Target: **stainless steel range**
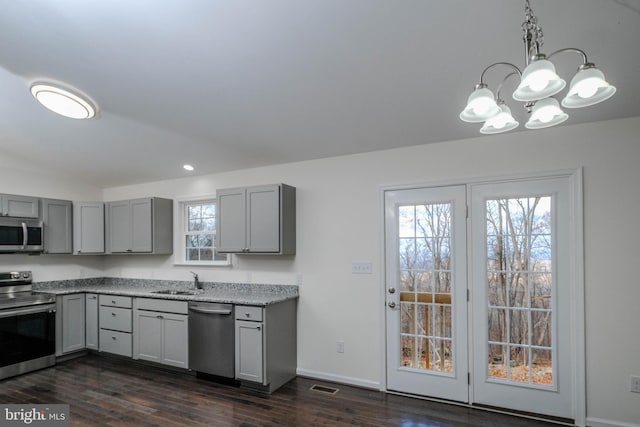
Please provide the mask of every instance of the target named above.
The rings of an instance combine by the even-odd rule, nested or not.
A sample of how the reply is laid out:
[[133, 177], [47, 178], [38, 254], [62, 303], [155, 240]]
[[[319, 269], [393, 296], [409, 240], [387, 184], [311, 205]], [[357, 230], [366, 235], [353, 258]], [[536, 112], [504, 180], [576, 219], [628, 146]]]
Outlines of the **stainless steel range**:
[[55, 364], [55, 315], [56, 309], [55, 296], [34, 292], [32, 286], [32, 275], [30, 271], [0, 272], [0, 379], [43, 368]]

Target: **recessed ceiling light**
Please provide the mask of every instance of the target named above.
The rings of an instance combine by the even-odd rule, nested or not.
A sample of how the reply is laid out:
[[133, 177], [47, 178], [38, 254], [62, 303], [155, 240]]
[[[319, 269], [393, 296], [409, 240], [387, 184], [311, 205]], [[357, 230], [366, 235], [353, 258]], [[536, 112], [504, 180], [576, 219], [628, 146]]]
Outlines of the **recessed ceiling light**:
[[193, 171], [194, 169], [194, 167], [193, 166], [189, 164], [185, 164], [184, 166], [183, 164], [183, 168], [188, 171]]
[[95, 108], [90, 101], [80, 96], [69, 91], [50, 84], [37, 83], [31, 86], [31, 93], [43, 106], [50, 110], [63, 116], [75, 119], [89, 119], [95, 116]]

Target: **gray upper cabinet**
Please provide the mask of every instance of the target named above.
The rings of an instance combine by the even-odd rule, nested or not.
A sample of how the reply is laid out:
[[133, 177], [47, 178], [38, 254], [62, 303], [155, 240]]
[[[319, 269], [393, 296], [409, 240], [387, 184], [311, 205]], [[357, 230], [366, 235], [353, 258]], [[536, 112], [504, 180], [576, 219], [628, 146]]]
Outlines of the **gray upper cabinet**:
[[290, 255], [295, 254], [296, 246], [296, 188], [285, 184], [275, 184], [270, 185], [218, 190], [216, 194], [217, 212], [217, 252], [222, 253], [244, 253]]
[[154, 197], [130, 200], [110, 202], [106, 204], [106, 229], [107, 253], [138, 253], [171, 254], [173, 250], [173, 200]]
[[0, 194], [0, 216], [4, 216], [26, 218], [40, 218], [40, 213], [39, 207], [40, 205], [40, 199], [33, 197], [14, 195]]
[[44, 253], [49, 254], [70, 254], [73, 250], [73, 233], [72, 224], [73, 206], [71, 201], [64, 200], [42, 199], [42, 215], [44, 230]]
[[[108, 243], [107, 252], [120, 253], [132, 252], [132, 240], [131, 231], [132, 227], [131, 212], [131, 201], [115, 202], [107, 203], [106, 207], [107, 219], [108, 223], [107, 228], [107, 241]], [[149, 214], [148, 224], [140, 224], [150, 228], [150, 216]], [[149, 248], [152, 242], [145, 242]], [[146, 202], [150, 205], [150, 201]]]
[[101, 254], [105, 252], [104, 231], [104, 204], [100, 202], [78, 202], [73, 205], [74, 216], [73, 214], [74, 234], [74, 254]]
[[224, 253], [238, 253], [245, 252], [246, 246], [246, 188], [217, 190], [216, 195], [217, 221], [216, 242], [217, 251]]

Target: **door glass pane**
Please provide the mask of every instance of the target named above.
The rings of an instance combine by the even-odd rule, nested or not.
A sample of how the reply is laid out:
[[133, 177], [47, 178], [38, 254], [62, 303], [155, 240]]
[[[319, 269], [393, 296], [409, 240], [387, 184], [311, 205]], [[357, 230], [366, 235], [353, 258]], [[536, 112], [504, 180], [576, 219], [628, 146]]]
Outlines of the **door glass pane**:
[[399, 261], [400, 269], [400, 312], [401, 324], [400, 329], [402, 346], [401, 353], [402, 366], [445, 373], [452, 373], [454, 368], [452, 335], [453, 325], [451, 248], [452, 208], [451, 202], [402, 206], [398, 208]]
[[552, 334], [553, 329], [552, 278], [552, 227], [551, 196], [491, 199], [486, 202], [487, 270], [488, 336], [488, 363], [487, 374], [489, 378], [523, 384], [554, 385]]

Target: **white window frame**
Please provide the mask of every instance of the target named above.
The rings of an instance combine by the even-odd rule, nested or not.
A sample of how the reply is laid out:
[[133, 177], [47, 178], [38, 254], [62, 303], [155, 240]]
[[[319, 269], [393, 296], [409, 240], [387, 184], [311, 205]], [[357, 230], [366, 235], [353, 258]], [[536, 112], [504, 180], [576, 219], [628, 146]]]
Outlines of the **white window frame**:
[[[210, 266], [215, 267], [231, 265], [231, 256], [226, 253], [226, 260], [198, 261], [191, 261], [186, 259], [186, 237], [188, 230], [188, 224], [187, 207], [193, 205], [213, 203], [217, 208], [217, 202], [215, 196], [207, 196], [193, 197], [178, 199], [174, 209], [174, 216], [175, 220], [174, 227], [174, 265], [197, 266]], [[215, 234], [214, 232], [214, 250], [215, 248]], [[217, 231], [217, 222], [216, 224], [216, 233]]]

